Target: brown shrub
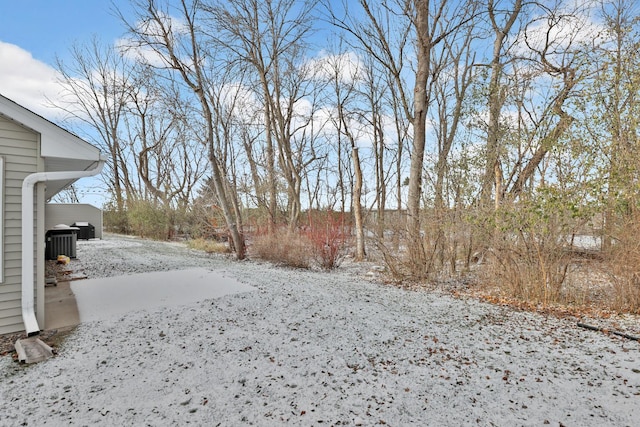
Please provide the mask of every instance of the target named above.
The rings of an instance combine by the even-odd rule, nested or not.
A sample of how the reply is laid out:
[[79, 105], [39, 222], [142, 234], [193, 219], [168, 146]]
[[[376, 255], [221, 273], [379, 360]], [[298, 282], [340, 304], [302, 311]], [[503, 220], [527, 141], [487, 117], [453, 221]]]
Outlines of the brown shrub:
[[564, 303], [575, 298], [564, 285], [572, 262], [571, 252], [566, 250], [568, 245], [567, 236], [571, 236], [573, 224], [560, 214], [548, 212], [536, 204], [521, 204], [517, 206], [507, 206], [493, 215], [494, 223], [488, 228], [491, 232], [480, 271], [481, 282], [486, 286], [497, 289], [505, 296], [533, 303], [549, 304]]
[[563, 252], [562, 246], [553, 242], [538, 241], [539, 235], [527, 235], [523, 234], [505, 236], [485, 253], [484, 260], [480, 275], [483, 284], [497, 288], [506, 296], [529, 302], [548, 304], [565, 302], [573, 297], [568, 295], [564, 286], [571, 261], [570, 256]]
[[614, 243], [607, 258], [607, 265], [611, 275], [612, 291], [610, 297], [610, 308], [617, 311], [640, 313], [640, 215], [636, 215], [629, 219], [618, 231], [614, 237]]
[[296, 233], [287, 232], [284, 228], [272, 234], [267, 234], [254, 237], [249, 248], [249, 252], [251, 256], [271, 262], [275, 264], [289, 267], [306, 269], [310, 268], [310, 262], [312, 257], [311, 246], [308, 240]]

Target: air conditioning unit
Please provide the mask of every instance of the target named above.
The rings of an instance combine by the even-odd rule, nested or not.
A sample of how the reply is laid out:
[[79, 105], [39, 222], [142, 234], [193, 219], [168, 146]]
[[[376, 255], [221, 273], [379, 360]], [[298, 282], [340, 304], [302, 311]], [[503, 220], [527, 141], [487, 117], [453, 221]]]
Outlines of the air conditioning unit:
[[76, 251], [77, 233], [78, 229], [74, 227], [62, 227], [56, 226], [55, 228], [47, 231], [46, 236], [46, 246], [45, 248], [47, 260], [57, 260], [59, 255], [65, 255], [71, 258], [76, 258]]

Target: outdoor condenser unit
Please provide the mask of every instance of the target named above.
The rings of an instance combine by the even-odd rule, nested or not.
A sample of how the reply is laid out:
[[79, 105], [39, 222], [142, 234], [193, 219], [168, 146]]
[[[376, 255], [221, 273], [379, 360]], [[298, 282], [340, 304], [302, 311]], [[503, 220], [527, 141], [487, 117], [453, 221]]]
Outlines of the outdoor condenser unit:
[[65, 255], [71, 258], [76, 258], [77, 229], [70, 227], [64, 228], [55, 228], [46, 232], [46, 259], [51, 260], [56, 260], [59, 255]]
[[95, 226], [87, 222], [76, 222], [70, 227], [74, 227], [78, 229], [77, 234], [77, 240], [87, 240], [95, 238]]

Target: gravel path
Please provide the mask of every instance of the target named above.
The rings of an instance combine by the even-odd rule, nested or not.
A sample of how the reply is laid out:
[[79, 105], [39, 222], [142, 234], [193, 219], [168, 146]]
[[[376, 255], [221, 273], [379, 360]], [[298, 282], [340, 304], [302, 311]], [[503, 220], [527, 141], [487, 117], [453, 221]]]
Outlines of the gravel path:
[[31, 366], [21, 366], [7, 357], [0, 358], [0, 425], [219, 425], [223, 426], [336, 425], [424, 425], [445, 426], [474, 425], [635, 426], [640, 405], [639, 343], [577, 328], [574, 319], [558, 319], [425, 291], [408, 291], [367, 281], [354, 268], [328, 273], [281, 269], [254, 262], [235, 262], [186, 250], [183, 246], [110, 236], [105, 241], [81, 243], [77, 253], [89, 277], [106, 277], [137, 272], [203, 267], [220, 271], [258, 290], [178, 307], [129, 313], [116, 319], [81, 324], [64, 342], [57, 357]]

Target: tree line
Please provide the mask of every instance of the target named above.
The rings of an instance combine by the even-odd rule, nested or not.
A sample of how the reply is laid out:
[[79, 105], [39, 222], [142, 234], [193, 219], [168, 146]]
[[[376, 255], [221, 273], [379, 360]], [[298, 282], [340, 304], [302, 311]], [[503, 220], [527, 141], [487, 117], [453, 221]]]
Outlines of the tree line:
[[[565, 279], [566, 264], [544, 260], [543, 252], [553, 253], [579, 234], [597, 235], [601, 251], [611, 250], [625, 238], [638, 213], [638, 91], [640, 86], [638, 6], [633, 0], [551, 1], [503, 0], [319, 0], [130, 0], [134, 15], [120, 13], [124, 36], [114, 45], [96, 39], [72, 47], [70, 60], [57, 62], [66, 96], [59, 107], [90, 126], [97, 142], [109, 156], [107, 182], [113, 212], [124, 213], [141, 203], [173, 212], [192, 212], [201, 205], [216, 213], [238, 259], [245, 257], [248, 225], [259, 226], [268, 233], [295, 232], [311, 209], [348, 213], [355, 242], [355, 259], [365, 259], [371, 239], [395, 273], [420, 279], [467, 270], [475, 258], [494, 259], [500, 271], [519, 270], [528, 257], [545, 293]], [[522, 246], [525, 254], [509, 263]]]

